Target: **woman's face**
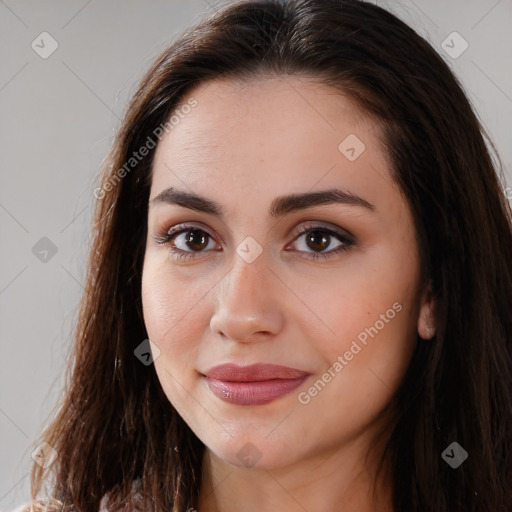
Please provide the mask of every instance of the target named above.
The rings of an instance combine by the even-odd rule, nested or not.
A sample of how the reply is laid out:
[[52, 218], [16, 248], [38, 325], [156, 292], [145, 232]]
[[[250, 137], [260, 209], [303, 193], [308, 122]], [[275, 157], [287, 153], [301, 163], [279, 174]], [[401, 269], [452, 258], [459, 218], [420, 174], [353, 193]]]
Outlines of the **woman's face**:
[[423, 329], [429, 305], [419, 292], [419, 258], [411, 212], [393, 180], [379, 141], [379, 127], [336, 91], [309, 79], [290, 76], [247, 82], [224, 80], [203, 84], [193, 91], [194, 108], [183, 109], [169, 133], [162, 138], [155, 153], [148, 214], [148, 234], [142, 281], [143, 312], [148, 335], [154, 345], [155, 367], [165, 395], [212, 454], [234, 465], [274, 468], [339, 452], [352, 444], [367, 446], [407, 368], [419, 329]]

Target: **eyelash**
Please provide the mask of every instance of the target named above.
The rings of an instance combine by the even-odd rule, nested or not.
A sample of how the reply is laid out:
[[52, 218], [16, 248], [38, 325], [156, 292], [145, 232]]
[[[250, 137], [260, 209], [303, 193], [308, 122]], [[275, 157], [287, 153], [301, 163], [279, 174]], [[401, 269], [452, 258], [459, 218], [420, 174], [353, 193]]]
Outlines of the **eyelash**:
[[[302, 235], [312, 232], [320, 232], [325, 233], [329, 236], [333, 236], [339, 240], [342, 244], [337, 248], [325, 253], [313, 252], [306, 252], [306, 258], [315, 261], [321, 258], [325, 260], [347, 251], [356, 243], [347, 236], [325, 227], [321, 226], [314, 226], [312, 227], [300, 227], [296, 236], [293, 241], [295, 242]], [[162, 245], [167, 245], [177, 236], [183, 233], [198, 231], [203, 233], [210, 238], [213, 239], [206, 231], [196, 226], [184, 224], [180, 224], [172, 228], [162, 231], [152, 238], [155, 242]], [[169, 251], [175, 259], [183, 259], [194, 258], [197, 253], [206, 252], [204, 251], [185, 251], [175, 248], [170, 248]]]

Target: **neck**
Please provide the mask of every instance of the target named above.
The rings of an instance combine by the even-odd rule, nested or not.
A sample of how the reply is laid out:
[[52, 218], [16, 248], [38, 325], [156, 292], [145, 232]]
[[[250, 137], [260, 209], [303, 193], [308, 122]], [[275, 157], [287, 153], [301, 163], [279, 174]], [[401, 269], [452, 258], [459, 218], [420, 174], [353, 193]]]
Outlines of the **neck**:
[[342, 512], [391, 512], [391, 487], [389, 478], [385, 477], [386, 483], [376, 482], [375, 471], [377, 462], [375, 458], [367, 464], [363, 464], [366, 458], [361, 446], [353, 444], [325, 454], [318, 454], [308, 459], [295, 462], [284, 467], [270, 469], [242, 468], [231, 465], [219, 458], [206, 448], [203, 459], [202, 481], [198, 501], [198, 512], [232, 512], [244, 510], [244, 512], [285, 510], [289, 512]]

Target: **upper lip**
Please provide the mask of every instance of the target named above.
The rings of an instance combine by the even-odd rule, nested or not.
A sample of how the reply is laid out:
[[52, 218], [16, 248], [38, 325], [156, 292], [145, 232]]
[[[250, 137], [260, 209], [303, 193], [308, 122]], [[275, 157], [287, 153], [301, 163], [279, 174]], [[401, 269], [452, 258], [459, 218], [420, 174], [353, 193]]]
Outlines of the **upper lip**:
[[226, 381], [243, 382], [260, 381], [275, 379], [294, 379], [309, 375], [309, 373], [297, 369], [273, 364], [257, 363], [245, 366], [241, 366], [233, 363], [226, 363], [212, 368], [206, 371], [204, 375], [210, 378], [218, 380]]

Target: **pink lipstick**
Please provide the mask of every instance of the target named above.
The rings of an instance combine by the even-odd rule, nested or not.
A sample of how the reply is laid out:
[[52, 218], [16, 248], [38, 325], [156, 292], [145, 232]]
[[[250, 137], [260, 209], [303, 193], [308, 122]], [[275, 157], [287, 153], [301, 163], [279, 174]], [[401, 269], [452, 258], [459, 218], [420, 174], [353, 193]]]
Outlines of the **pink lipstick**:
[[213, 394], [222, 400], [232, 404], [241, 405], [256, 405], [265, 404], [291, 392], [303, 383], [310, 374], [306, 372], [291, 368], [277, 365], [259, 363], [247, 366], [241, 366], [229, 363], [212, 368], [205, 372], [206, 381]]

